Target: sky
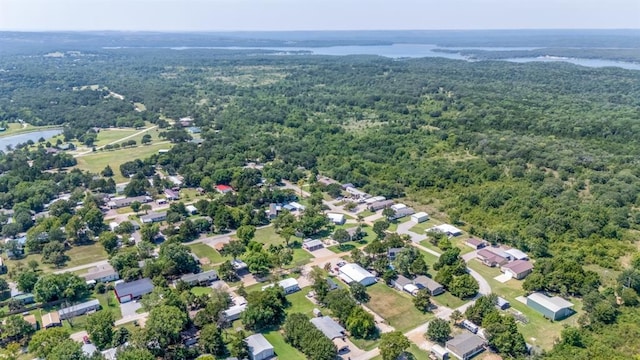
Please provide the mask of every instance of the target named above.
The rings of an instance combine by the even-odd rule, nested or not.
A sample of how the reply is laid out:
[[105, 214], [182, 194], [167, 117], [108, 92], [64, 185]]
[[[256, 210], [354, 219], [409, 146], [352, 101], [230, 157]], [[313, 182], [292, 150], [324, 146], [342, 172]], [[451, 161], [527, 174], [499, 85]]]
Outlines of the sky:
[[640, 0], [0, 0], [0, 30], [37, 31], [74, 30], [137, 30], [160, 31], [257, 31], [290, 30], [339, 30], [488, 29], [640, 29]]

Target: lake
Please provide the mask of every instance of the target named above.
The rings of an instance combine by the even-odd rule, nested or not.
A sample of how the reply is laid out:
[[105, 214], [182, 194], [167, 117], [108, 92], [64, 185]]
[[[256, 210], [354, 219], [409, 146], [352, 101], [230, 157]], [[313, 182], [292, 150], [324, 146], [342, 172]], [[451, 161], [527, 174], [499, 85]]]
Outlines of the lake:
[[[287, 55], [306, 54], [340, 56], [351, 55], [375, 55], [392, 58], [412, 58], [433, 57], [446, 58], [456, 60], [477, 61], [458, 53], [448, 53], [433, 51], [438, 49], [457, 50], [470, 49], [494, 51], [532, 50], [536, 47], [457, 47], [451, 48], [425, 44], [391, 44], [393, 45], [349, 46], [309, 47], [170, 47], [170, 49], [176, 50], [199, 49], [257, 50], [265, 50], [276, 51], [275, 55]], [[503, 59], [499, 61], [521, 62], [556, 62], [560, 61], [588, 67], [617, 67], [632, 70], [640, 70], [640, 64], [636, 63], [602, 59], [566, 58], [556, 58], [542, 57], [538, 58], [513, 58]], [[116, 49], [119, 47], [111, 47], [107, 49]]]
[[64, 131], [61, 129], [46, 129], [42, 130], [19, 134], [10, 136], [0, 137], [0, 151], [6, 151], [7, 146], [11, 146], [13, 148], [19, 144], [25, 143], [31, 140], [37, 142], [41, 137], [47, 139], [60, 134]]

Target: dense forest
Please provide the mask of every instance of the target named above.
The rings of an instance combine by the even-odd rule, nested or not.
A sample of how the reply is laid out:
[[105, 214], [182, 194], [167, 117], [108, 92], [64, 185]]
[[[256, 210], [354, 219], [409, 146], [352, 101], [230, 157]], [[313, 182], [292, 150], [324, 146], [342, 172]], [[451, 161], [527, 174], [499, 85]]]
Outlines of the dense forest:
[[[65, 53], [60, 57], [9, 55], [0, 58], [0, 121], [16, 122], [19, 118], [33, 125], [64, 124], [66, 138], [81, 138], [95, 126], [132, 126], [142, 120], [157, 123], [190, 115], [203, 130], [204, 146], [180, 142], [168, 153], [146, 158], [140, 166], [157, 165], [182, 175], [189, 187], [228, 181], [248, 160], [271, 164], [263, 171], [273, 178], [296, 180], [302, 176], [299, 167], [353, 184], [370, 193], [436, 206], [450, 221], [489, 241], [514, 245], [539, 258], [560, 257], [572, 263], [619, 270], [629, 266], [640, 225], [640, 171], [637, 165], [640, 130], [640, 72], [612, 68], [594, 69], [565, 64], [519, 64], [486, 61], [472, 63], [439, 59], [394, 60], [370, 56], [323, 57], [319, 56], [273, 56], [242, 51], [204, 50], [123, 49]], [[77, 173], [52, 175], [43, 170], [73, 165], [73, 160], [40, 152], [32, 155], [21, 153], [0, 155], [2, 206], [8, 209], [38, 196], [43, 198], [29, 209], [34, 210], [53, 197], [53, 190], [71, 189], [75, 183], [90, 183], [90, 176]], [[587, 324], [576, 334], [563, 334], [563, 342], [549, 355], [553, 358], [585, 358], [592, 347], [599, 352], [616, 331], [637, 332], [633, 323], [640, 315], [635, 308], [623, 308], [616, 324], [600, 323]], [[144, 103], [146, 111], [134, 112], [133, 102]], [[629, 338], [624, 346], [635, 350], [639, 345]], [[28, 158], [37, 162], [35, 167], [20, 166]], [[106, 88], [124, 96], [124, 100], [110, 96]], [[81, 86], [99, 84], [101, 91]]]

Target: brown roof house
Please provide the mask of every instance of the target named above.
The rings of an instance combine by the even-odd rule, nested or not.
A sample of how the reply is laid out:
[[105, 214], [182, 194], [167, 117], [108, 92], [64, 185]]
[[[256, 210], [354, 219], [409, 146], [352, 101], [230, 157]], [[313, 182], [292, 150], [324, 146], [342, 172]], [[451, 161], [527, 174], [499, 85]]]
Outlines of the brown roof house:
[[470, 238], [466, 240], [465, 244], [470, 247], [474, 249], [474, 250], [478, 250], [484, 248], [487, 244], [485, 240], [474, 238]]
[[62, 326], [62, 325], [59, 314], [57, 311], [53, 311], [42, 316], [41, 320], [42, 322], [42, 328], [45, 329], [52, 328], [50, 327]]
[[501, 266], [508, 263], [508, 259], [494, 252], [487, 248], [483, 248], [477, 252], [476, 258], [485, 265], [490, 267]]
[[533, 271], [533, 265], [531, 262], [524, 260], [516, 260], [512, 262], [507, 264], [506, 264], [501, 267], [501, 271], [506, 274], [510, 274], [512, 278], [520, 280], [525, 278], [527, 275]]

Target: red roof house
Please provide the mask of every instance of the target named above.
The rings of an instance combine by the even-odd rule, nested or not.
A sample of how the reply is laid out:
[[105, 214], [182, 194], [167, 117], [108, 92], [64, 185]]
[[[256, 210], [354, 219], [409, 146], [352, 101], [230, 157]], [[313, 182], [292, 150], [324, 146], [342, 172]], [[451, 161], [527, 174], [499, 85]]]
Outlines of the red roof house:
[[220, 185], [216, 185], [216, 189], [219, 193], [224, 194], [231, 192], [233, 192], [233, 188], [231, 186], [222, 184], [218, 184]]

